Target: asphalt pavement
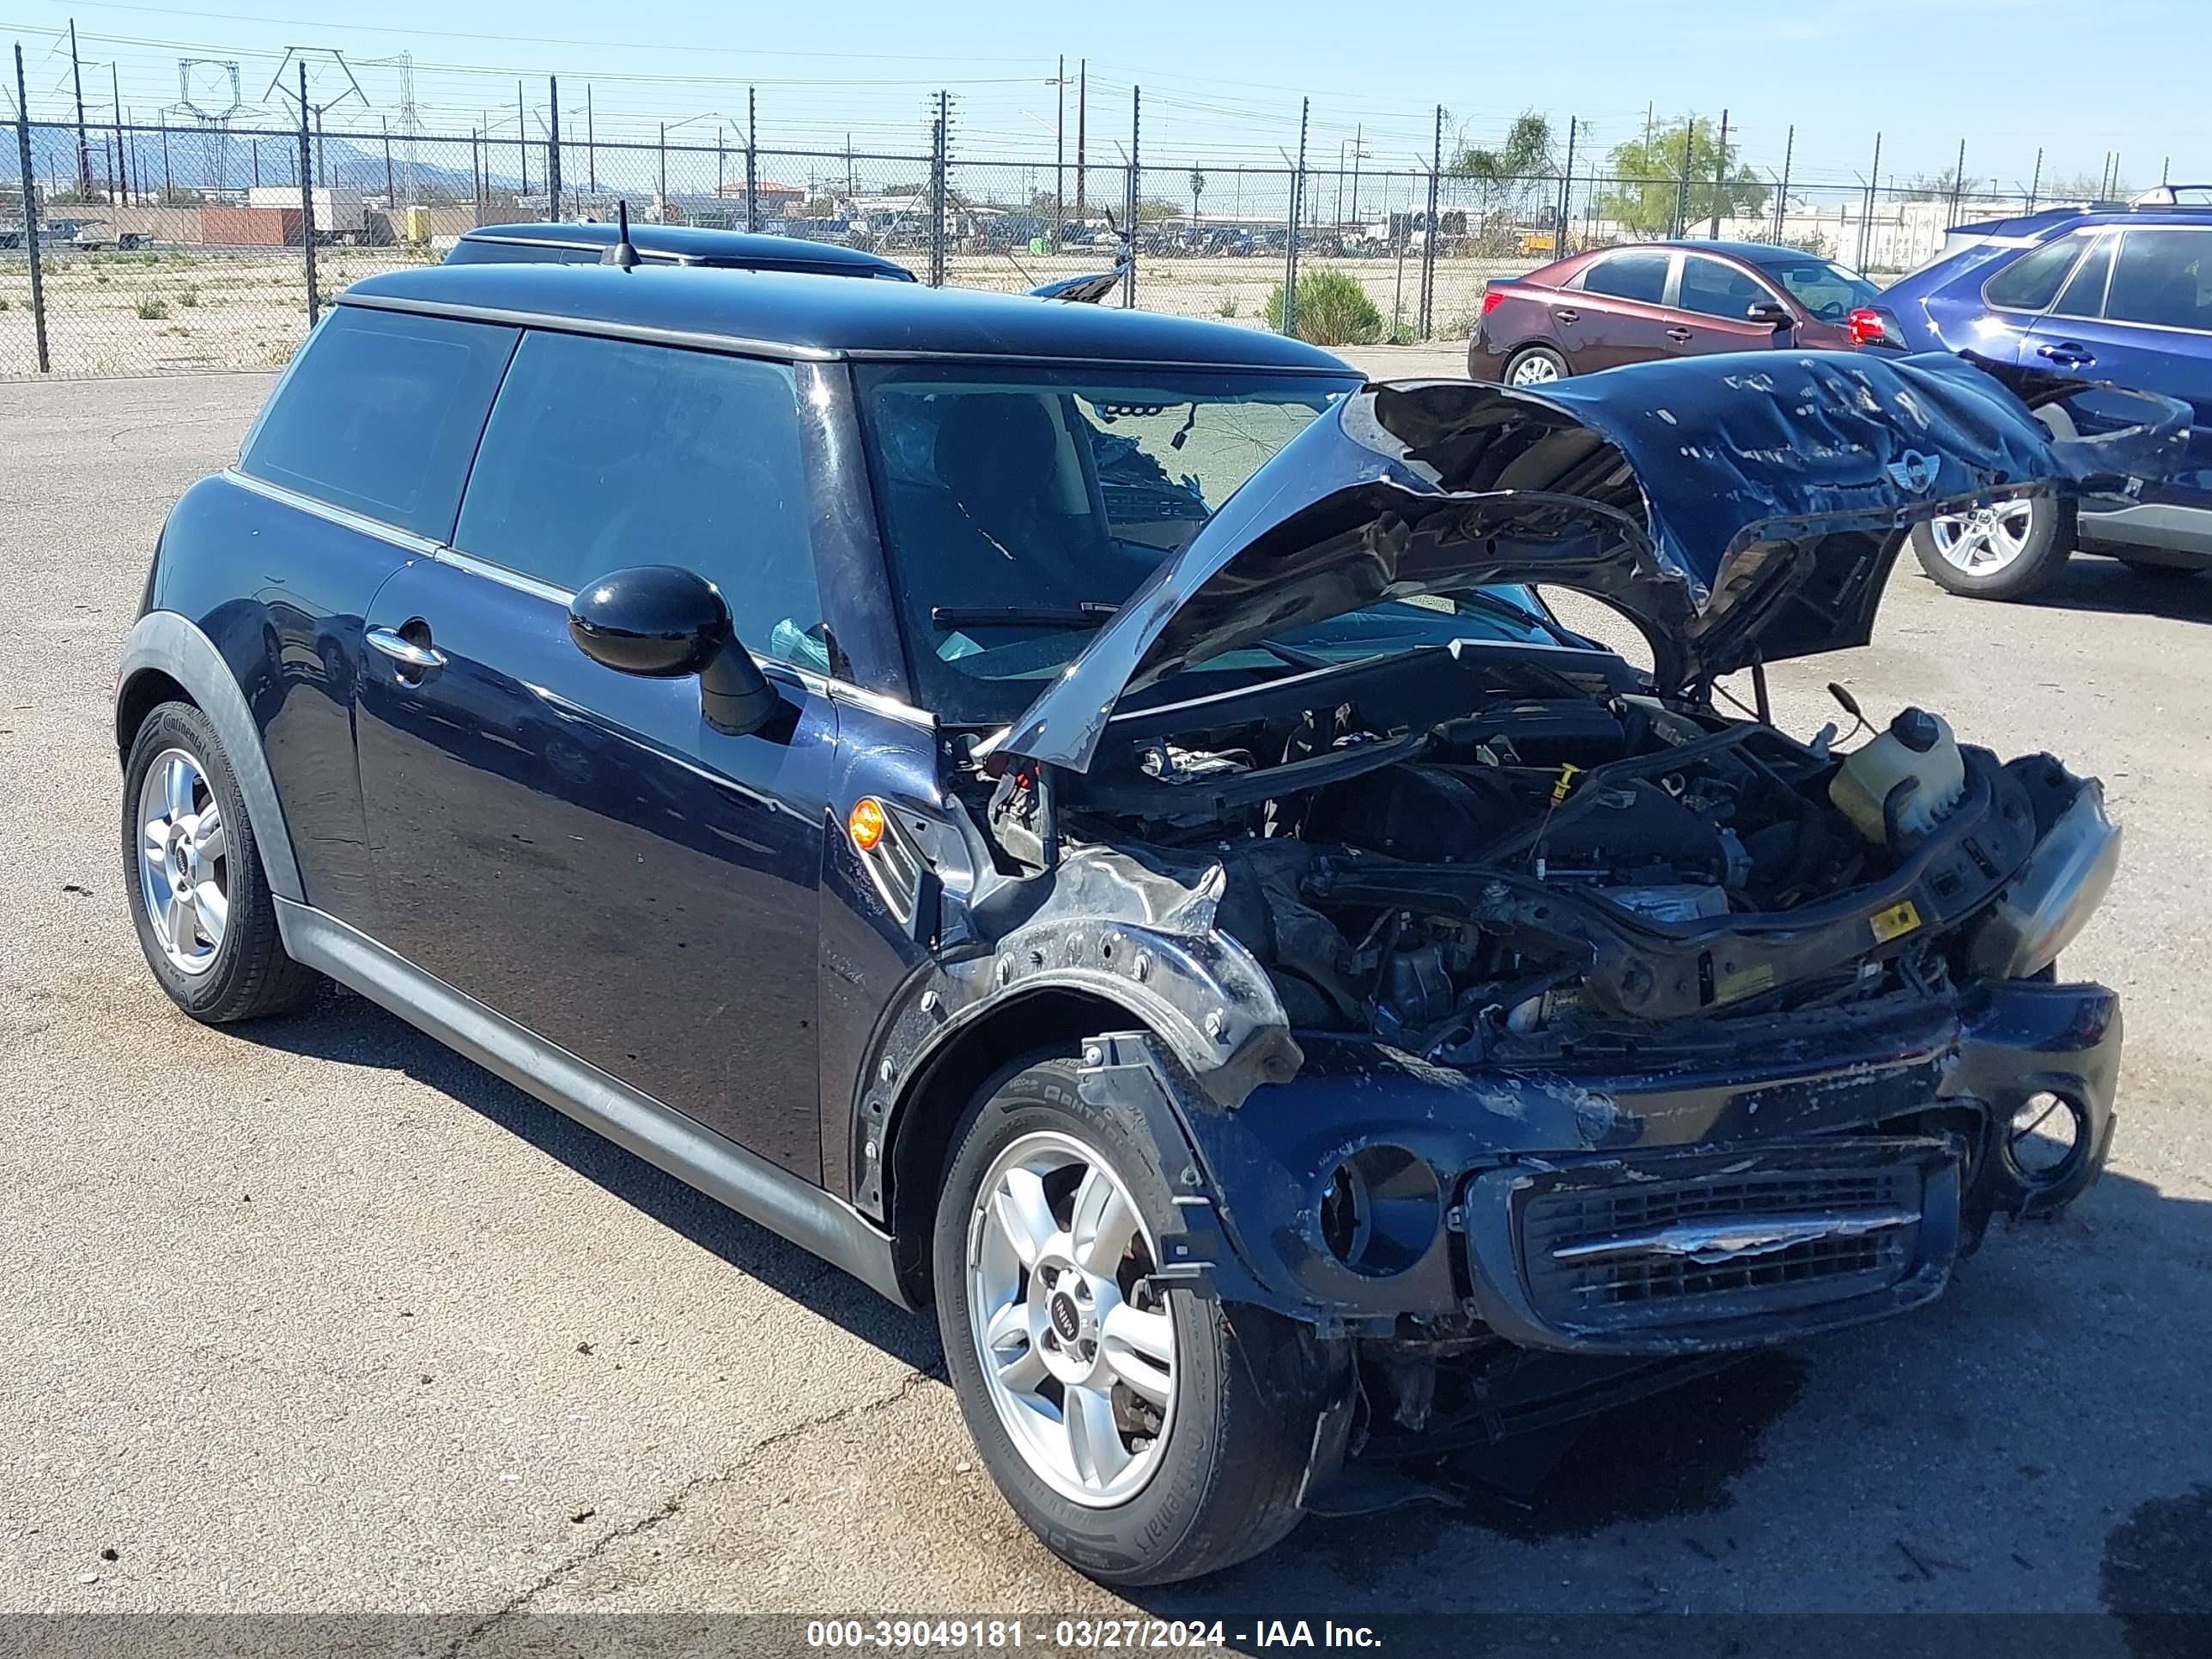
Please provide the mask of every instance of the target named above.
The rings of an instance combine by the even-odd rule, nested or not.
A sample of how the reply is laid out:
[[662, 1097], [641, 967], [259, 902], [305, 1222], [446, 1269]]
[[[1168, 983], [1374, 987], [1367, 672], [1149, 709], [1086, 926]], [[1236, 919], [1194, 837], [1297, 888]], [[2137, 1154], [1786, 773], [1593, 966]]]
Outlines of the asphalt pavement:
[[[941, 1376], [933, 1328], [605, 1144], [368, 1004], [337, 992], [298, 1016], [222, 1031], [174, 1013], [141, 963], [123, 900], [107, 685], [164, 511], [187, 482], [231, 458], [270, 381], [239, 376], [0, 387], [0, 562], [16, 596], [0, 640], [0, 783], [10, 944], [0, 961], [0, 1610], [431, 1611], [460, 1617], [459, 1648], [495, 1644], [521, 1613], [566, 1610], [1066, 1612], [1133, 1607], [1057, 1565], [1015, 1521], [981, 1469]], [[1833, 713], [1822, 685], [1842, 679], [1876, 720], [1917, 702], [2002, 753], [2046, 749], [2105, 779], [2128, 838], [2124, 872], [2103, 913], [2062, 965], [2124, 992], [2127, 1048], [2117, 1152], [2101, 1188], [2057, 1223], [1999, 1226], [1940, 1304], [1907, 1318], [1808, 1342], [1595, 1425], [1534, 1498], [1310, 1523], [1267, 1558], [1206, 1584], [1144, 1595], [1141, 1610], [1167, 1616], [1319, 1606], [1336, 1612], [2066, 1611], [2212, 1606], [2212, 1139], [2203, 1098], [2212, 1041], [2212, 578], [2164, 581], [2081, 557], [2041, 603], [2009, 608], [1953, 599], [1901, 565], [1869, 648], [1774, 670], [1779, 720], [1807, 734]], [[1449, 370], [1451, 354], [1375, 354], [1393, 373]]]

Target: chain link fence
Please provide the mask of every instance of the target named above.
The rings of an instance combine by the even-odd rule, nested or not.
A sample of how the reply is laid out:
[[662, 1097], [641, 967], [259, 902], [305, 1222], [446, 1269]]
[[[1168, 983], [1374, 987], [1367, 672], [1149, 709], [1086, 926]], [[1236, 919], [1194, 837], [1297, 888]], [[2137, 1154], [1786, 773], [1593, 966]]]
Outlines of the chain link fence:
[[611, 218], [626, 200], [634, 221], [745, 229], [871, 249], [905, 264], [925, 283], [1010, 292], [1114, 266], [1125, 229], [1133, 224], [1134, 270], [1109, 303], [1262, 328], [1281, 328], [1285, 281], [1305, 306], [1313, 272], [1338, 273], [1327, 319], [1290, 319], [1296, 331], [1336, 345], [1467, 338], [1486, 283], [1592, 246], [1687, 234], [1784, 242], [1880, 274], [1907, 270], [1939, 252], [1949, 226], [2032, 207], [2024, 196], [1944, 196], [1844, 186], [1618, 178], [1586, 171], [1490, 180], [1406, 171], [1037, 161], [957, 157], [937, 138], [911, 155], [754, 149], [691, 122], [665, 127], [653, 142], [431, 136], [215, 125], [89, 128], [19, 119], [0, 167], [0, 379], [271, 368], [286, 362], [327, 297], [368, 274], [436, 260], [470, 228], [522, 220]]

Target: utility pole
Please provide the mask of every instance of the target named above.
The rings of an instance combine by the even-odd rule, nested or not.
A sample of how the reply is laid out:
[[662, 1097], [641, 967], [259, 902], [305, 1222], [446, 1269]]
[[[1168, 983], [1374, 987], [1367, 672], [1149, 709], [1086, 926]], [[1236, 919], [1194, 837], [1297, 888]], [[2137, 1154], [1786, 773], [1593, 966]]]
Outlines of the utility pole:
[[299, 134], [301, 228], [309, 325], [312, 331], [319, 323], [319, 311], [316, 265], [314, 205], [308, 119], [307, 69], [304, 57], [297, 64], [301, 118]]
[[1879, 165], [1882, 135], [1878, 131], [1875, 137], [1873, 163], [1866, 190], [1856, 264], [1857, 268], [1863, 271], [1867, 263], [1873, 214], [1880, 173]]
[[1086, 193], [1087, 140], [1087, 58], [1079, 60], [1079, 113], [1077, 143], [1076, 177], [1078, 212], [1077, 220], [1079, 225], [1087, 222]]
[[88, 203], [90, 197], [90, 181], [88, 152], [80, 64], [76, 29], [73, 18], [69, 22], [72, 76], [75, 90], [77, 135], [78, 188], [80, 200]]
[[1364, 156], [1364, 122], [1356, 124], [1352, 155], [1352, 166], [1351, 213], [1350, 222], [1356, 226], [1359, 223], [1358, 202], [1359, 167]]
[[1779, 242], [1784, 234], [1787, 198], [1794, 155], [1794, 124], [1789, 127], [1785, 144], [1785, 157], [1777, 195], [1774, 226], [1774, 240]]
[[388, 120], [380, 116], [386, 183], [386, 201], [387, 213], [396, 210], [397, 201], [393, 166]]
[[24, 244], [28, 262], [37, 370], [42, 374], [51, 372], [44, 301], [38, 218], [38, 195], [34, 178], [22, 47], [18, 43], [15, 47], [18, 140], [23, 202]]
[[562, 220], [562, 167], [557, 76], [549, 76], [550, 118], [548, 148], [548, 178], [551, 218], [557, 222]]
[[595, 123], [592, 86], [587, 82], [586, 97], [587, 184], [591, 193], [595, 198], [597, 195], [596, 167]]
[[1430, 337], [1432, 318], [1435, 258], [1439, 233], [1438, 220], [1438, 195], [1441, 171], [1443, 106], [1439, 104], [1435, 111], [1433, 151], [1427, 198], [1427, 222], [1421, 277], [1419, 305], [1419, 333], [1423, 340]]
[[115, 114], [116, 157], [116, 174], [118, 189], [124, 198], [129, 194], [129, 173], [125, 162], [123, 112], [119, 100], [119, 87], [115, 63], [111, 61], [111, 90]]
[[1279, 329], [1284, 336], [1295, 337], [1296, 293], [1297, 273], [1297, 236], [1305, 162], [1310, 99], [1302, 99], [1299, 141], [1296, 166], [1291, 179], [1286, 217], [1285, 270]]
[[1065, 152], [1065, 87], [1064, 54], [1057, 58], [1054, 82], [1056, 99], [1055, 137], [1055, 185], [1053, 201], [1053, 219], [1048, 246], [1056, 252], [1059, 249], [1064, 217]]
[[1716, 168], [1716, 189], [1709, 235], [1711, 240], [1718, 240], [1725, 193], [1729, 159], [1728, 137], [1729, 123], [1729, 112], [1725, 107], [1722, 115], [1718, 143], [1718, 157]]
[[1570, 132], [1565, 163], [1561, 176], [1559, 203], [1554, 226], [1553, 257], [1564, 257], [1566, 252], [1567, 230], [1571, 210], [1571, 193], [1578, 131], [1578, 118], [1571, 116]]
[[749, 86], [748, 90], [745, 144], [746, 193], [745, 199], [745, 226], [748, 232], [757, 231], [757, 106], [755, 90]]
[[518, 144], [520, 164], [520, 194], [527, 194], [527, 159], [526, 117], [522, 82], [519, 77], [517, 86], [518, 130]]
[[1127, 309], [1134, 307], [1137, 235], [1140, 201], [1139, 185], [1139, 150], [1141, 88], [1132, 87], [1132, 134], [1127, 179], [1127, 227], [1129, 251], [1123, 277], [1123, 307]]

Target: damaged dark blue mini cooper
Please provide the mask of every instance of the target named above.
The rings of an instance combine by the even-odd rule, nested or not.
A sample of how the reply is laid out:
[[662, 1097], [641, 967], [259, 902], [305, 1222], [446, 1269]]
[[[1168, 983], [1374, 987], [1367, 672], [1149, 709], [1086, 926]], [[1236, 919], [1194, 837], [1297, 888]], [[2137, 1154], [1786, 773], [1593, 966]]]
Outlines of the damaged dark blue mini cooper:
[[[2177, 461], [2179, 407], [1937, 360], [1767, 353], [1649, 366], [1528, 392], [1455, 382], [1371, 386], [1329, 355], [1259, 332], [1041, 301], [763, 273], [476, 265], [381, 276], [350, 289], [296, 359], [231, 470], [193, 486], [167, 522], [118, 685], [122, 858], [148, 963], [182, 1009], [210, 1022], [273, 1013], [333, 978], [940, 1324], [950, 1376], [980, 1450], [1016, 1510], [1068, 1561], [1106, 1581], [1159, 1583], [1228, 1565], [1401, 1466], [1662, 1386], [1714, 1355], [1905, 1310], [1937, 1296], [1993, 1215], [2063, 1206], [2095, 1179], [2109, 1142], [2121, 1030], [2115, 996], [2054, 970], [2112, 876], [2118, 845], [2097, 787], [2045, 754], [2003, 760], [1914, 709], [1795, 737], [1765, 718], [1764, 663], [1862, 643], [1909, 524], [2031, 491], [2114, 492]], [[1538, 588], [1579, 589], [1622, 612], [1650, 641], [1649, 672], [1583, 636]], [[2107, 398], [2055, 441], [2029, 404]], [[1757, 718], [1723, 712], [1715, 678], [1745, 672]]]

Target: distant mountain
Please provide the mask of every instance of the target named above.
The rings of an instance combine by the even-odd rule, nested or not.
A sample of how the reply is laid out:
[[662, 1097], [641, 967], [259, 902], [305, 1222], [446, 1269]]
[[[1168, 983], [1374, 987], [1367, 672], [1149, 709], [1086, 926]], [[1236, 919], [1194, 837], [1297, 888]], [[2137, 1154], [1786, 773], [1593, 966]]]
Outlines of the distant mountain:
[[[167, 185], [181, 190], [241, 189], [257, 182], [269, 185], [297, 182], [299, 153], [297, 138], [263, 131], [246, 135], [196, 126], [170, 127], [166, 150], [160, 131], [125, 131], [125, 161], [132, 194]], [[318, 145], [320, 184], [381, 197], [388, 177], [381, 141], [327, 136]], [[69, 125], [34, 125], [31, 132], [33, 170], [47, 191], [73, 189], [77, 172], [76, 128]], [[418, 141], [414, 171], [417, 191], [449, 199], [470, 198], [475, 185], [468, 167], [440, 165], [427, 159], [430, 154], [451, 155], [459, 147], [449, 138], [433, 143]], [[102, 190], [114, 169], [112, 129], [88, 126], [88, 168], [96, 191]], [[401, 139], [392, 140], [392, 177], [404, 188], [406, 161]], [[517, 189], [516, 176], [493, 172], [487, 184], [495, 192]]]

